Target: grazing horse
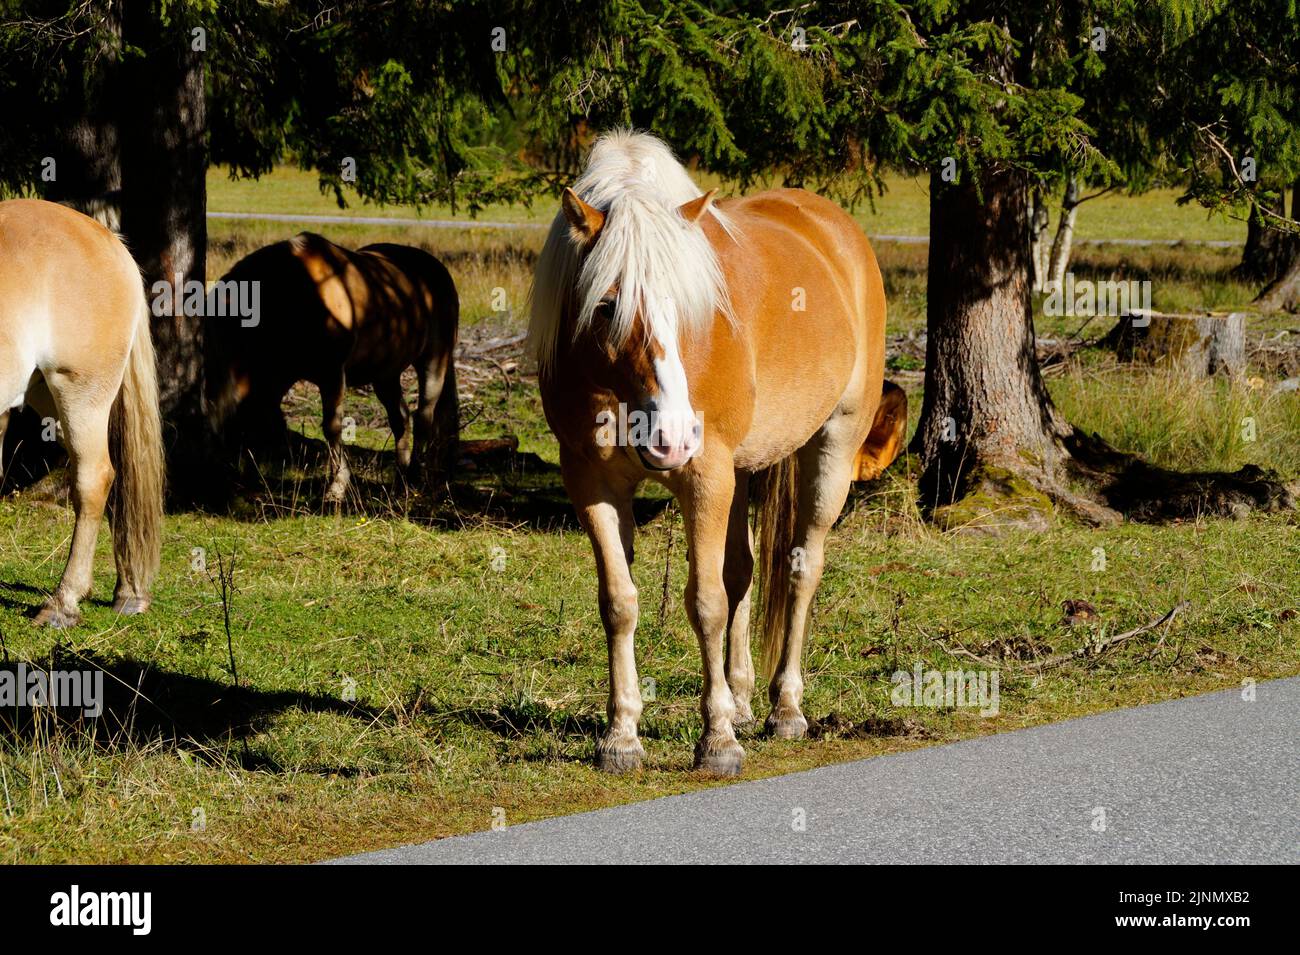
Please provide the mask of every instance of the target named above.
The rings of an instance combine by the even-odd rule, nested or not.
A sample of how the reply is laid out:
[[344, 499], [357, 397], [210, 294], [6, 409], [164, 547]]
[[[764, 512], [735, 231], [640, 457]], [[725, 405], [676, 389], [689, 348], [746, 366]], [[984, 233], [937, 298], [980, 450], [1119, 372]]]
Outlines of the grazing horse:
[[164, 482], [164, 469], [155, 362], [142, 276], [119, 237], [94, 220], [59, 204], [36, 200], [0, 201], [0, 439], [11, 411], [27, 403], [56, 424], [70, 457], [75, 525], [69, 558], [59, 585], [37, 614], [37, 622], [63, 628], [79, 622], [79, 603], [92, 589], [95, 544], [106, 504], [110, 513], [117, 578], [113, 608], [124, 615], [143, 612], [150, 604], [150, 588], [159, 566]]
[[639, 768], [644, 752], [637, 733], [642, 704], [633, 655], [639, 601], [632, 577], [634, 491], [647, 478], [670, 489], [681, 507], [687, 530], [689, 566], [685, 603], [703, 658], [703, 734], [695, 750], [695, 768], [722, 775], [740, 773], [744, 756], [733, 727], [750, 723], [754, 670], [749, 648], [749, 609], [755, 557], [747, 510], [752, 480], [758, 485], [765, 656], [771, 706], [765, 729], [775, 737], [803, 736], [801, 655], [811, 602], [823, 571], [823, 543], [856, 476], [878, 475], [898, 451], [906, 418], [904, 393], [894, 388], [883, 405], [885, 298], [878, 265], [863, 233], [838, 206], [804, 190], [781, 189], [714, 204], [713, 191], [703, 196], [664, 143], [648, 135], [620, 131], [599, 138], [575, 187], [566, 191], [535, 270], [530, 330], [546, 417], [558, 439], [563, 479], [596, 555], [600, 611], [610, 651], [609, 725], [595, 747], [598, 767], [615, 772]]
[[[209, 323], [205, 339], [205, 394], [210, 420], [221, 430], [233, 415], [239, 431], [254, 435], [268, 423], [283, 433], [282, 399], [297, 381], [309, 380], [320, 390], [324, 433], [329, 450], [329, 482], [323, 498], [329, 505], [343, 502], [351, 475], [342, 446], [344, 397], [348, 386], [372, 385], [387, 414], [394, 435], [399, 472], [407, 468], [415, 480], [431, 456], [438, 471], [449, 471], [457, 437], [458, 407], [454, 363], [459, 307], [456, 287], [444, 265], [419, 248], [383, 243], [351, 251], [310, 232], [303, 234], [258, 250], [237, 262], [209, 293]], [[409, 424], [410, 415], [400, 382], [403, 371], [414, 364], [419, 384], [413, 450]], [[233, 296], [257, 306], [242, 310], [225, 306]]]

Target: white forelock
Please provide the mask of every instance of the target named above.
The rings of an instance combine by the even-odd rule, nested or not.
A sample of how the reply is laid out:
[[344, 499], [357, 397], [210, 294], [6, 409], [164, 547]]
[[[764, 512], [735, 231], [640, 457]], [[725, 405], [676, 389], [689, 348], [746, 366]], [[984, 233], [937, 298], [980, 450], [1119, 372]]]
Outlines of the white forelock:
[[[619, 130], [602, 135], [593, 146], [585, 170], [572, 188], [585, 202], [604, 213], [606, 222], [585, 260], [562, 211], [556, 216], [537, 264], [531, 296], [530, 341], [540, 366], [546, 368], [554, 360], [564, 316], [573, 309], [575, 335], [590, 322], [595, 309], [612, 286], [620, 293], [609, 325], [610, 344], [617, 349], [626, 342], [639, 309], [649, 325], [651, 334], [661, 341], [708, 328], [716, 311], [730, 314], [725, 281], [715, 252], [698, 223], [688, 223], [677, 211], [681, 205], [702, 195], [700, 190], [664, 142], [648, 134]], [[711, 207], [710, 212], [730, 235], [733, 229], [722, 213]]]

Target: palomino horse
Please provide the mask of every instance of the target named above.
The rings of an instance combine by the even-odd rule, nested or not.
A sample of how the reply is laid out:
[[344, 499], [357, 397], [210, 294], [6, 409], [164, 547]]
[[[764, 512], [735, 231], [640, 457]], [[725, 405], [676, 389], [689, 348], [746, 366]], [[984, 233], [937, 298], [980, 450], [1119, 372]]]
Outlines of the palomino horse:
[[[211, 319], [205, 336], [206, 396], [210, 418], [220, 429], [233, 414], [241, 430], [253, 432], [269, 423], [283, 429], [281, 401], [296, 382], [307, 379], [319, 388], [323, 409], [323, 429], [329, 449], [330, 474], [324, 502], [335, 505], [344, 499], [351, 476], [342, 447], [344, 398], [348, 386], [372, 385], [386, 411], [394, 435], [399, 471], [409, 468], [413, 479], [431, 455], [439, 471], [449, 470], [457, 436], [458, 408], [454, 363], [459, 307], [455, 285], [443, 263], [419, 248], [393, 244], [373, 244], [354, 252], [309, 232], [258, 250], [236, 263], [209, 294], [209, 314], [224, 310], [213, 307], [221, 293], [254, 294], [256, 315]], [[410, 413], [401, 386], [401, 373], [413, 364], [419, 381], [413, 450], [409, 426]]]
[[70, 457], [75, 524], [69, 559], [58, 587], [38, 612], [37, 622], [62, 627], [79, 621], [79, 603], [92, 589], [94, 549], [106, 503], [110, 511], [117, 576], [114, 607], [121, 614], [141, 613], [150, 605], [150, 587], [159, 567], [164, 473], [154, 353], [141, 273], [123, 243], [103, 225], [62, 205], [36, 200], [0, 201], [0, 438], [12, 410], [28, 402], [58, 425]]
[[633, 554], [633, 493], [646, 478], [668, 487], [681, 506], [688, 534], [689, 576], [684, 602], [703, 657], [703, 734], [695, 750], [696, 768], [718, 774], [738, 774], [744, 757], [733, 727], [752, 722], [753, 665], [749, 648], [749, 610], [754, 564], [748, 505], [751, 478], [759, 473], [764, 640], [771, 706], [765, 729], [777, 737], [803, 736], [801, 655], [810, 606], [823, 571], [823, 543], [856, 476], [877, 475], [897, 454], [906, 418], [902, 391], [893, 388], [882, 408], [885, 301], [880, 271], [867, 241], [850, 217], [832, 203], [806, 191], [782, 189], [713, 204], [713, 192], [703, 196], [663, 142], [647, 135], [616, 131], [597, 140], [583, 174], [565, 195], [536, 268], [530, 326], [546, 416], [559, 441], [563, 480], [596, 552], [600, 609], [610, 657], [609, 726], [595, 748], [598, 766], [609, 771], [636, 769], [644, 756], [637, 729], [642, 707], [634, 657], [638, 594], [629, 570]]

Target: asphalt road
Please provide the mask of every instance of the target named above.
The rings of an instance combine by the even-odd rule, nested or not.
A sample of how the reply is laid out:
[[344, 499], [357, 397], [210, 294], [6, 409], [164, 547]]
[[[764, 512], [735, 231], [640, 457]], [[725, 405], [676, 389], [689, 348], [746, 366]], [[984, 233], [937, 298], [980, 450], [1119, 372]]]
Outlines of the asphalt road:
[[1258, 684], [1253, 703], [1236, 690], [1162, 703], [858, 762], [335, 860], [348, 864], [520, 863], [1300, 863], [1300, 677]]

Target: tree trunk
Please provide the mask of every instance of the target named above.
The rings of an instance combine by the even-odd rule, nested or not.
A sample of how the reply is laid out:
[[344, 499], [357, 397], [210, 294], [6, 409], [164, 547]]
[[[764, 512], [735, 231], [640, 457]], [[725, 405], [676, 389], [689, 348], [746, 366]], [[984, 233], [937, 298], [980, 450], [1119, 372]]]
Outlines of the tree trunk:
[[[1056, 483], [1054, 474], [1064, 454], [1057, 439], [1061, 428], [1036, 362], [1029, 282], [1030, 268], [1025, 180], [1021, 171], [985, 171], [978, 182], [947, 183], [932, 175], [927, 300], [927, 351], [924, 401], [913, 447], [922, 457], [922, 501], [931, 509], [950, 507], [988, 479], [1022, 492], [1027, 504], [1042, 505], [1041, 485]], [[1024, 488], [1026, 472], [1034, 472], [1034, 479]]]
[[97, 14], [99, 28], [86, 51], [86, 80], [69, 83], [58, 107], [61, 120], [53, 153], [56, 165], [56, 178], [46, 189], [45, 198], [66, 204], [96, 219], [115, 231], [120, 228], [121, 171], [117, 119], [120, 95], [121, 37], [121, 9], [116, 4], [105, 4]]
[[[180, 302], [186, 282], [197, 281], [202, 289], [206, 272], [205, 106], [203, 54], [192, 50], [190, 31], [179, 19], [164, 27], [149, 4], [127, 4], [123, 24], [124, 45], [141, 48], [145, 55], [130, 57], [124, 67], [121, 130], [122, 178], [122, 230], [143, 273], [153, 313], [152, 326], [159, 372], [160, 400], [166, 423], [171, 486], [185, 488], [190, 477], [202, 474], [209, 435], [201, 420], [202, 316], [186, 316]], [[171, 298], [161, 307], [153, 286], [165, 281]]]
[[[145, 49], [146, 55], [132, 58], [125, 67], [121, 146], [123, 196], [122, 227], [150, 289], [156, 282], [205, 281], [206, 230], [204, 70], [200, 54], [191, 51], [189, 32], [177, 23], [164, 28], [146, 4], [128, 4], [124, 22], [124, 42]], [[159, 369], [161, 399], [165, 415], [197, 398], [201, 363], [201, 317], [154, 315], [153, 329]]]
[[1061, 214], [1051, 251], [1048, 283], [1054, 283], [1059, 287], [1069, 266], [1078, 207], [1080, 203], [1080, 185], [1077, 177], [1071, 176], [1067, 182], [1062, 202]]
[[1144, 520], [1217, 514], [1238, 514], [1249, 508], [1277, 509], [1295, 506], [1295, 492], [1272, 475], [1248, 466], [1235, 473], [1178, 473], [1156, 468], [1072, 427], [1054, 408], [1037, 365], [1032, 319], [1026, 185], [1022, 171], [994, 168], [981, 172], [978, 182], [944, 183], [939, 175], [932, 175], [927, 300], [927, 349], [923, 406], [911, 449], [921, 457], [921, 505], [941, 528], [995, 531], [1003, 527], [1046, 528], [1058, 506], [1093, 524], [1116, 523], [1124, 512]]
[[[1285, 233], [1279, 240], [1281, 251], [1273, 278], [1256, 299], [1255, 304], [1263, 311], [1300, 311], [1300, 236]], [[1300, 179], [1293, 186], [1291, 219], [1300, 221]]]
[[[1282, 273], [1290, 258], [1291, 237], [1276, 228], [1270, 228], [1258, 207], [1253, 206], [1248, 221], [1248, 231], [1241, 262], [1233, 271], [1233, 276], [1241, 281], [1264, 285], [1271, 282]], [[1279, 215], [1285, 215], [1285, 190], [1271, 206], [1271, 211]]]

